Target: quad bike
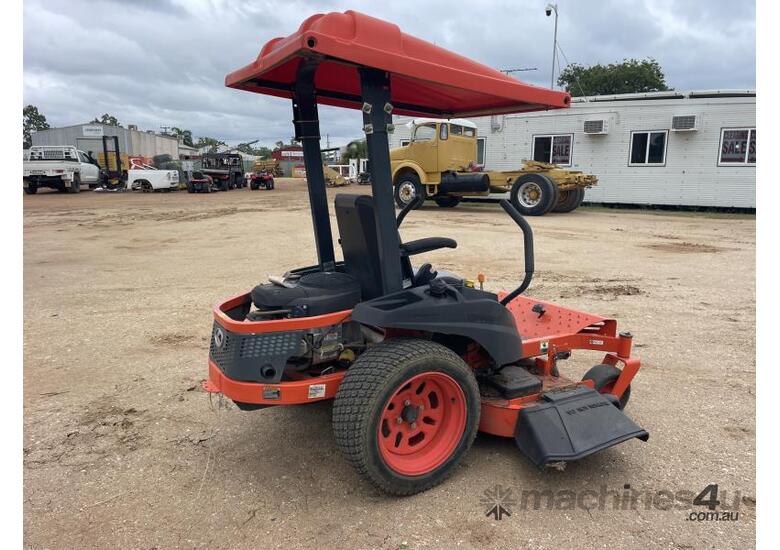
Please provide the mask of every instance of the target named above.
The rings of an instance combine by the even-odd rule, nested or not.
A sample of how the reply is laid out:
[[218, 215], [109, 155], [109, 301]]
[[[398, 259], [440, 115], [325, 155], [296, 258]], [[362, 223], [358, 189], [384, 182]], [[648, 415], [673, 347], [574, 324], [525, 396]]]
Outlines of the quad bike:
[[266, 190], [273, 190], [275, 186], [274, 178], [272, 173], [268, 171], [262, 171], [262, 172], [251, 175], [250, 185], [250, 189], [253, 190], [263, 189]]
[[[494, 294], [472, 281], [433, 268], [429, 262], [414, 268], [412, 258], [434, 250], [457, 248], [456, 240], [438, 236], [403, 242], [397, 230], [414, 205], [407, 205], [395, 218], [388, 143], [393, 113], [415, 116], [453, 117], [567, 108], [571, 98], [565, 93], [529, 86], [499, 72], [402, 33], [397, 26], [353, 11], [310, 16], [293, 35], [267, 43], [255, 62], [226, 76], [226, 86], [292, 99], [296, 140], [303, 146], [318, 265], [293, 269], [215, 306], [205, 391], [222, 394], [244, 411], [333, 399], [332, 419], [336, 445], [358, 473], [387, 493], [406, 496], [433, 487], [451, 473], [480, 431], [514, 439], [521, 451], [537, 466], [560, 465], [633, 438], [648, 439], [648, 434], [623, 413], [640, 360], [631, 355], [632, 335], [617, 331], [617, 321], [523, 295], [535, 271], [532, 227], [507, 200], [500, 204], [523, 233], [525, 277], [516, 290]], [[335, 258], [321, 158], [317, 103], [361, 109], [370, 161], [372, 195], [336, 194], [335, 211], [344, 261]], [[578, 381], [561, 375], [560, 365], [576, 348], [604, 352], [603, 360]]]

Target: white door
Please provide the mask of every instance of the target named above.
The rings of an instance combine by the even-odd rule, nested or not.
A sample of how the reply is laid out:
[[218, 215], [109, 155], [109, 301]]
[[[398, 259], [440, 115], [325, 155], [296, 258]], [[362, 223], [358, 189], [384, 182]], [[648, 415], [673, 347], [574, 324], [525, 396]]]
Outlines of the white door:
[[82, 183], [96, 183], [99, 179], [99, 168], [90, 162], [88, 157], [82, 151], [78, 151], [79, 158], [80, 162], [81, 178]]

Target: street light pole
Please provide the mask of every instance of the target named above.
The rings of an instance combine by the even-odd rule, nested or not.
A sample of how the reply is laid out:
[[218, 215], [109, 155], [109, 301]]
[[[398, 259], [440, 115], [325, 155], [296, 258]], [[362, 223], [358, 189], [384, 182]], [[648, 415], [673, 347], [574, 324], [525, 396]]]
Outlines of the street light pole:
[[552, 56], [551, 77], [551, 89], [554, 88], [555, 66], [557, 43], [558, 14], [558, 8], [557, 4], [549, 3], [545, 10], [547, 16], [549, 17], [553, 12], [555, 13], [554, 32], [554, 39]]

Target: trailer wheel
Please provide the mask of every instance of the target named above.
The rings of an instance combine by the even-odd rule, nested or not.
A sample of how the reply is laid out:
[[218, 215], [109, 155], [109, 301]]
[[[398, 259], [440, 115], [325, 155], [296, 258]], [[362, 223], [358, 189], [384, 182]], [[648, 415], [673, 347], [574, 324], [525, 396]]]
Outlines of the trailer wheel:
[[370, 348], [349, 368], [337, 393], [333, 407], [333, 425], [337, 447], [358, 473], [384, 492], [397, 495], [409, 495], [426, 490], [438, 484], [448, 476], [471, 445], [476, 435], [480, 411], [479, 391], [473, 372], [459, 356], [444, 346], [425, 340], [408, 338], [386, 340]]
[[567, 213], [574, 210], [580, 206], [584, 198], [585, 192], [585, 188], [574, 188], [576, 189], [565, 191], [559, 191], [559, 199], [556, 205], [553, 207], [552, 212], [559, 213]]
[[70, 188], [69, 187], [68, 192], [73, 193], [79, 193], [81, 184], [80, 179], [80, 175], [78, 174], [74, 174], [73, 177]]
[[[600, 393], [611, 393], [615, 382], [621, 374], [621, 370], [612, 365], [604, 364], [593, 366], [583, 377], [583, 381], [588, 380], [593, 381], [594, 389]], [[620, 410], [624, 409], [630, 397], [631, 389], [629, 385], [619, 399], [617, 405]]]
[[445, 196], [443, 197], [437, 197], [434, 199], [436, 203], [439, 207], [446, 208], [451, 208], [457, 206], [461, 202], [461, 198], [456, 196]]
[[[411, 202], [415, 201], [420, 196], [426, 197], [426, 189], [421, 183], [416, 173], [412, 172], [408, 172], [401, 175], [395, 185], [394, 190], [395, 201], [399, 208], [403, 208]], [[419, 206], [414, 207], [419, 209]]]
[[559, 193], [557, 185], [549, 178], [542, 174], [531, 173], [519, 176], [512, 186], [510, 193], [510, 201], [515, 208], [523, 215], [528, 216], [538, 216], [546, 214], [557, 204]]

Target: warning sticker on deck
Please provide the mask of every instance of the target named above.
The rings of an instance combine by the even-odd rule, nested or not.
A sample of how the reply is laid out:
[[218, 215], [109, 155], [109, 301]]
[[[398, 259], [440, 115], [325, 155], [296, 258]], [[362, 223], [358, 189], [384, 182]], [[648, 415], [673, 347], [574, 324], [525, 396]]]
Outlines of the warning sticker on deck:
[[310, 399], [321, 398], [325, 396], [326, 384], [311, 384], [308, 389], [308, 398]]

